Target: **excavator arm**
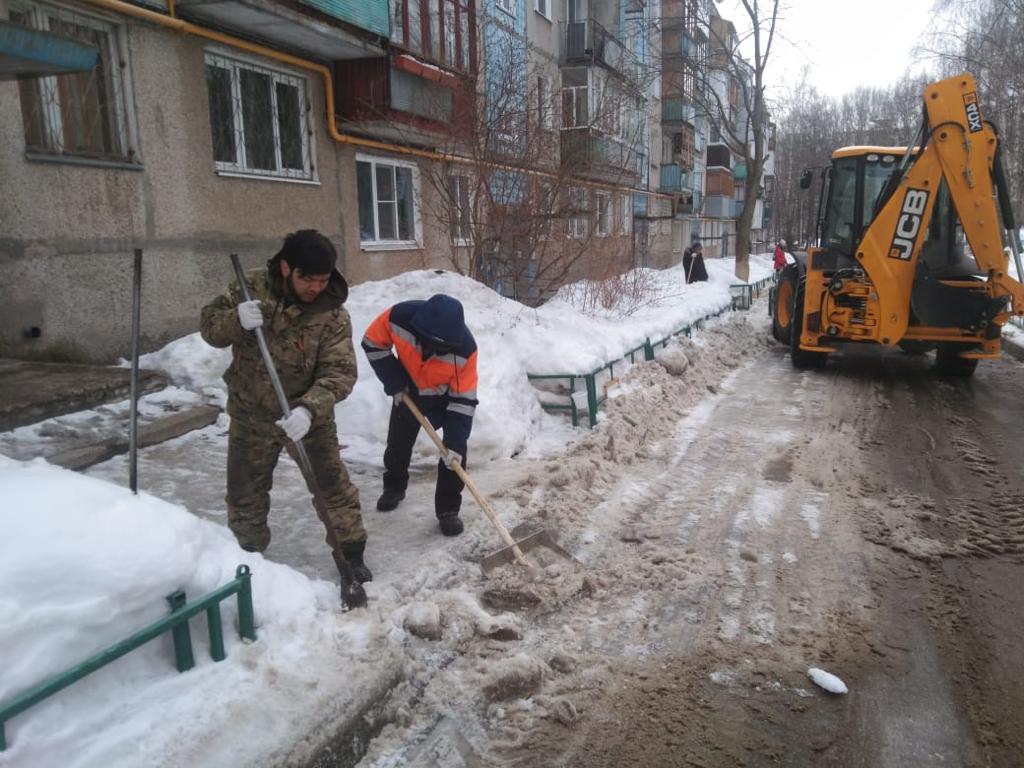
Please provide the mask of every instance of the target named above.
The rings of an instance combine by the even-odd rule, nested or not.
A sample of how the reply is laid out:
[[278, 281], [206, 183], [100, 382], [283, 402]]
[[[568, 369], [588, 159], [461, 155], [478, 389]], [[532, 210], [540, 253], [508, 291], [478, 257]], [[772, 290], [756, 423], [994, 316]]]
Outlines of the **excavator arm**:
[[[795, 350], [819, 356], [835, 350], [832, 341], [868, 341], [890, 346], [911, 340], [942, 345], [965, 358], [996, 357], [1000, 350], [1000, 328], [1013, 314], [1024, 317], [1024, 286], [1009, 274], [1009, 258], [1004, 247], [1003, 228], [1015, 226], [998, 155], [998, 137], [993, 126], [981, 117], [974, 78], [966, 74], [928, 85], [924, 96], [925, 120], [916, 148], [911, 146], [876, 200], [863, 200], [866, 224], [853, 250], [850, 267], [831, 267], [826, 248], [809, 249], [806, 276], [792, 286], [801, 300], [795, 308], [800, 322]], [[928, 271], [927, 261], [918, 269], [940, 197], [944, 198], [938, 222], [952, 205], [978, 268], [976, 275], [961, 271], [951, 276]], [[1016, 230], [1008, 238], [1016, 259], [1020, 261]], [[862, 147], [863, 157], [878, 157], [878, 151]]]
[[856, 254], [877, 292], [878, 341], [893, 345], [905, 336], [910, 319], [911, 295], [918, 261], [941, 181], [945, 181], [978, 268], [988, 276], [987, 289], [992, 298], [1004, 300], [1008, 308], [995, 321], [1005, 323], [1011, 313], [1024, 316], [1024, 286], [1007, 273], [1009, 260], [1003, 246], [1003, 228], [995, 195], [994, 170], [997, 159], [998, 138], [990, 124], [982, 120], [974, 78], [965, 74], [929, 85], [925, 92], [928, 135], [923, 147], [864, 234]]

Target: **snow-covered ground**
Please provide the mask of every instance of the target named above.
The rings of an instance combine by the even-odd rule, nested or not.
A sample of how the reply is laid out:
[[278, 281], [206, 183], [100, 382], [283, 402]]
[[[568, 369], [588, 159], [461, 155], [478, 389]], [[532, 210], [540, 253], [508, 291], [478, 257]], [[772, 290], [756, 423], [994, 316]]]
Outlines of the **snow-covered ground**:
[[[515, 616], [485, 612], [474, 594], [456, 586], [474, 567], [469, 559], [446, 554], [443, 562], [427, 561], [416, 543], [391, 542], [388, 558], [403, 565], [404, 582], [373, 581], [369, 609], [341, 614], [334, 585], [240, 550], [226, 528], [146, 493], [134, 496], [114, 483], [61, 470], [38, 460], [21, 461], [0, 457], [4, 535], [0, 541], [0, 604], [6, 617], [0, 629], [5, 671], [0, 681], [0, 703], [166, 614], [164, 595], [181, 588], [193, 599], [232, 579], [239, 562], [251, 565], [259, 641], [245, 645], [236, 636], [234, 600], [224, 602], [226, 661], [210, 661], [203, 617], [192, 621], [197, 668], [180, 676], [175, 670], [166, 635], [9, 721], [0, 766], [278, 765], [307, 759], [351, 701], [401, 671], [400, 650], [410, 637], [408, 627], [422, 623], [422, 607], [409, 602], [427, 593], [472, 636], [516, 631]], [[480, 348], [481, 402], [469, 450], [496, 466], [553, 454], [586, 432], [569, 428], [564, 418], [544, 414], [526, 372], [586, 372], [650, 338], [657, 339], [729, 303], [732, 261], [710, 259], [708, 284], [684, 285], [680, 268], [657, 272], [657, 290], [624, 313], [609, 306], [596, 318], [572, 306], [572, 294], [534, 310], [503, 299], [481, 285], [449, 273], [417, 272], [354, 287], [349, 302], [357, 341], [377, 313], [396, 301], [444, 292], [460, 298]], [[360, 379], [351, 397], [337, 408], [346, 462], [380, 466], [389, 402], [360, 353]], [[176, 403], [223, 399], [221, 376], [229, 353], [211, 349], [193, 334], [145, 357], [144, 366], [165, 370], [178, 388], [170, 398]], [[39, 444], [39, 428], [1, 435], [0, 450], [10, 452]], [[201, 482], [224, 471], [197, 459], [185, 472]], [[752, 258], [752, 280], [771, 274], [769, 256]], [[224, 443], [223, 427], [204, 431], [203, 440]], [[102, 414], [99, 409], [73, 417], [83, 424]], [[622, 387], [612, 398], [645, 397]], [[480, 547], [468, 530], [461, 547]]]

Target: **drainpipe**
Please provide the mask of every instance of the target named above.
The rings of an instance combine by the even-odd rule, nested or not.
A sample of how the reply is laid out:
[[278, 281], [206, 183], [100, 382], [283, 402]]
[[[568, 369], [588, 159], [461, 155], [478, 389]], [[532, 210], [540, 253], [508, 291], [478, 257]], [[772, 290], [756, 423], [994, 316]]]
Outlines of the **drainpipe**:
[[[478, 161], [472, 158], [420, 149], [348, 135], [339, 131], [335, 111], [333, 73], [326, 66], [235, 37], [196, 25], [174, 16], [174, 0], [169, 0], [170, 16], [119, 0], [82, 0], [84, 3], [126, 15], [187, 34], [197, 36], [286, 64], [319, 75], [324, 81], [328, 132], [332, 139], [339, 143], [425, 158], [437, 161], [470, 164]], [[558, 180], [558, 176], [553, 173], [511, 165], [495, 163], [482, 163], [493, 168]], [[619, 186], [610, 186], [590, 181], [572, 180], [580, 185], [596, 187], [624, 192], [639, 192], [651, 198], [664, 196], [648, 191]]]

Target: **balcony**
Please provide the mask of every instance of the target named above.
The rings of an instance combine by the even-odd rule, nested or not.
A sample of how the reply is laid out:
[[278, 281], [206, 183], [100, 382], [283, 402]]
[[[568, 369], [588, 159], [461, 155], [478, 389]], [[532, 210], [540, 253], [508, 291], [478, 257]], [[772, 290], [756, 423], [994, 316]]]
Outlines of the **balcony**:
[[696, 119], [696, 106], [690, 99], [683, 97], [673, 97], [667, 96], [662, 98], [662, 112], [661, 121], [665, 123], [682, 122], [694, 124]]
[[383, 55], [383, 49], [378, 43], [379, 37], [387, 37], [389, 25], [387, 0], [368, 0], [358, 3], [341, 0], [308, 0], [291, 4], [266, 0], [177, 0], [174, 7], [191, 21], [210, 25], [231, 33], [237, 33], [304, 56], [330, 61], [341, 61]]
[[703, 213], [708, 217], [725, 218], [733, 218], [734, 202], [732, 198], [724, 195], [712, 195], [710, 194], [705, 197]]
[[691, 185], [689, 172], [683, 170], [679, 164], [662, 164], [660, 167], [660, 192], [670, 193], [679, 192], [685, 190], [689, 190]]
[[563, 129], [561, 136], [561, 159], [563, 166], [569, 168], [574, 173], [603, 180], [623, 182], [640, 179], [647, 156], [633, 147], [592, 127], [577, 128]]
[[693, 59], [702, 59], [706, 52], [706, 37], [692, 25], [687, 25], [685, 17], [664, 17], [662, 21], [662, 58], [672, 58], [681, 57]]
[[561, 22], [560, 49], [560, 65], [578, 65], [601, 66], [621, 76], [635, 84], [640, 80], [640, 63], [635, 54], [626, 48], [619, 39], [610, 33], [594, 19], [586, 19], [575, 22]]

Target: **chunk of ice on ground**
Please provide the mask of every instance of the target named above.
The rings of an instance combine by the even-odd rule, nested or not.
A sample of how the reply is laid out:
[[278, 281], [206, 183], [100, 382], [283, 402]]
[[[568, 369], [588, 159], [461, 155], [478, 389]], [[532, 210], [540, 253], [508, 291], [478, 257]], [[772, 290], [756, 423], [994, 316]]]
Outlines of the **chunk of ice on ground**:
[[830, 673], [818, 668], [809, 668], [808, 674], [812, 681], [820, 687], [831, 693], [840, 694], [846, 694], [848, 689], [841, 679]]

